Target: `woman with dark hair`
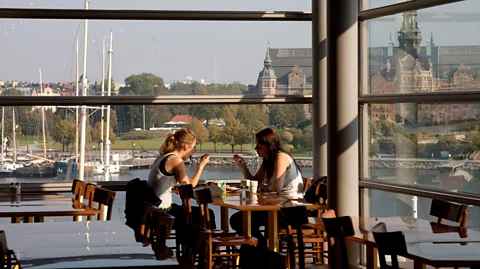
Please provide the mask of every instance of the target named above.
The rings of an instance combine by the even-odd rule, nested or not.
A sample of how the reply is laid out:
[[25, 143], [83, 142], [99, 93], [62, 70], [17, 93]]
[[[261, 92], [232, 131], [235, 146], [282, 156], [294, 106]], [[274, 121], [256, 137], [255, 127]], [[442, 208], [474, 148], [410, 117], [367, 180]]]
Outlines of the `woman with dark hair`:
[[[202, 172], [209, 161], [209, 154], [205, 154], [201, 157], [197, 171], [192, 178], [189, 178], [186, 172], [184, 161], [188, 160], [194, 151], [196, 144], [196, 135], [191, 131], [187, 129], [181, 129], [167, 135], [165, 140], [159, 151], [160, 156], [155, 160], [150, 169], [148, 180], [148, 184], [151, 186], [155, 193], [162, 201], [159, 207], [163, 212], [175, 217], [174, 227], [185, 223], [185, 213], [182, 205], [172, 204], [172, 189], [175, 185], [183, 183], [190, 184], [194, 187], [198, 184]], [[201, 216], [198, 207], [194, 207], [192, 210], [194, 224], [201, 225]], [[209, 212], [212, 220], [211, 227], [216, 227], [215, 222], [215, 218], [212, 211]]]
[[[254, 180], [259, 181], [260, 191], [275, 192], [279, 195], [284, 195], [293, 198], [303, 198], [303, 184], [302, 175], [300, 169], [290, 154], [281, 149], [280, 139], [277, 133], [271, 128], [267, 128], [255, 134], [255, 149], [260, 157], [264, 158], [262, 163], [255, 175], [251, 174], [243, 158], [238, 155], [234, 155], [234, 161], [242, 170], [245, 179]], [[252, 236], [256, 237], [259, 241], [259, 246], [266, 246], [266, 241], [259, 230], [259, 226], [268, 226], [268, 216], [267, 212], [261, 211], [251, 211], [251, 222]], [[239, 235], [243, 235], [242, 226], [242, 212], [236, 212], [230, 219], [230, 225]], [[279, 225], [283, 225], [283, 221], [279, 221]]]

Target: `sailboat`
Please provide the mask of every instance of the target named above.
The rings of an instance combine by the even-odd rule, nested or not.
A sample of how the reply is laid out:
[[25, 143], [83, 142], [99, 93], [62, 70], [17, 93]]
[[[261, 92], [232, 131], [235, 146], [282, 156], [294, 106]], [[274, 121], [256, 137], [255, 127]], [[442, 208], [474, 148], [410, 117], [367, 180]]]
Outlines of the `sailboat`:
[[[119, 154], [114, 154], [112, 157], [113, 164], [110, 164], [110, 142], [109, 138], [110, 130], [110, 105], [107, 105], [106, 114], [105, 148], [104, 158], [104, 162], [94, 164], [94, 175], [104, 175], [104, 180], [106, 181], [110, 180], [110, 175], [120, 173], [121, 169], [119, 157]], [[114, 33], [110, 32], [110, 42], [108, 56], [109, 56], [108, 75], [108, 79], [107, 96], [111, 96], [112, 72], [112, 67], [113, 45], [113, 34]], [[103, 94], [104, 84], [104, 80], [102, 75], [102, 96]], [[102, 130], [102, 141], [103, 139], [103, 131], [104, 125], [102, 120], [101, 126]]]
[[17, 165], [16, 160], [15, 129], [15, 123], [14, 108], [12, 107], [13, 114], [12, 118], [13, 122], [13, 149], [14, 152], [13, 157], [14, 157], [13, 161], [11, 160], [6, 160], [5, 158], [6, 142], [7, 141], [4, 137], [4, 119], [5, 109], [6, 108], [2, 107], [2, 116], [1, 129], [2, 127], [1, 135], [0, 148], [1, 146], [0, 173], [0, 177], [12, 176], [16, 171], [19, 168], [23, 166], [24, 165], [18, 164]]
[[[30, 154], [27, 153], [28, 156], [33, 157], [42, 161], [41, 163], [37, 163], [33, 161], [28, 165], [24, 165], [23, 167], [17, 169], [16, 172], [17, 175], [23, 177], [33, 177], [31, 176], [40, 177], [55, 177], [57, 173], [57, 169], [55, 167], [55, 161], [51, 160], [47, 158], [46, 134], [45, 125], [45, 109], [42, 105], [41, 110], [42, 125], [43, 147], [43, 157]], [[41, 69], [39, 69], [40, 85], [40, 92], [43, 96], [44, 91], [43, 90], [43, 85]]]

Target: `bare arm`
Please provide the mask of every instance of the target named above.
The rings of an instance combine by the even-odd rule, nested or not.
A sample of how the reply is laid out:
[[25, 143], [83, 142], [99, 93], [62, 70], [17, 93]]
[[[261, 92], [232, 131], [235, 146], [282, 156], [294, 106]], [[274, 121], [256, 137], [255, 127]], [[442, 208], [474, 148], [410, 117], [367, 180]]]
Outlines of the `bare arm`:
[[245, 179], [254, 180], [261, 182], [265, 177], [265, 170], [263, 166], [263, 162], [262, 164], [257, 171], [255, 175], [252, 175], [248, 168], [244, 159], [240, 156], [236, 154], [233, 156], [236, 164], [241, 168], [243, 175]]
[[187, 177], [185, 165], [183, 161], [180, 157], [173, 157], [171, 161], [170, 159], [169, 161], [173, 167], [173, 172], [174, 176], [177, 181], [177, 183], [185, 183], [190, 184], [194, 187], [197, 185], [203, 171], [206, 165], [208, 164], [209, 160], [209, 156], [210, 155], [206, 154], [205, 155], [201, 157], [201, 160], [198, 168], [194, 175], [191, 179]]

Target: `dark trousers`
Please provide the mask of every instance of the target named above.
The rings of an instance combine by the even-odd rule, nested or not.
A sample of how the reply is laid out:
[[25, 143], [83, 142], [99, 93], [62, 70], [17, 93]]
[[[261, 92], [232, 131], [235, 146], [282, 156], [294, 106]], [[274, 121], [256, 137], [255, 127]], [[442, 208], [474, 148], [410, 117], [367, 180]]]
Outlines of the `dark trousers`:
[[[251, 224], [252, 236], [258, 238], [258, 247], [262, 247], [267, 248], [267, 242], [266, 237], [268, 234], [268, 211], [251, 211]], [[231, 216], [229, 222], [232, 229], [236, 231], [238, 235], [243, 236], [243, 211], [238, 211]], [[282, 214], [278, 212], [278, 228], [284, 228], [286, 227], [284, 223]], [[260, 231], [260, 227], [265, 226], [265, 237]]]
[[[186, 224], [185, 213], [186, 215], [186, 213], [182, 206], [177, 204], [172, 204], [171, 209], [166, 213], [175, 217], [175, 219], [173, 227], [174, 230], [178, 230], [182, 228], [182, 226]], [[192, 207], [192, 221], [194, 225], [198, 226], [203, 227], [203, 222], [200, 211], [199, 207], [193, 206]], [[215, 216], [214, 212], [210, 209], [209, 208], [210, 220], [210, 224], [212, 229], [216, 229]]]

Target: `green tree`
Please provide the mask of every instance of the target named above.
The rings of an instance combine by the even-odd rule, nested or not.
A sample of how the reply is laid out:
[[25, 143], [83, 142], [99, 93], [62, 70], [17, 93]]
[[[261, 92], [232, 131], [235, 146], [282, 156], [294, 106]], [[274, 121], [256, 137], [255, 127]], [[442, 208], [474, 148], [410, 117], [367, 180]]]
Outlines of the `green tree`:
[[214, 145], [214, 152], [216, 152], [216, 146], [221, 140], [222, 128], [215, 124], [211, 124], [208, 129], [209, 135], [209, 141], [211, 141]]
[[[96, 121], [94, 128], [91, 128], [91, 135], [92, 141], [96, 143], [97, 144], [97, 148], [100, 148], [100, 144], [105, 141], [106, 136], [106, 132], [107, 126], [105, 121], [104, 124], [104, 130], [103, 132], [104, 136], [102, 139], [101, 134], [101, 123], [99, 120], [97, 123]], [[109, 133], [109, 139], [112, 144], [116, 142], [117, 138], [113, 130], [113, 126], [110, 126]]]
[[189, 123], [186, 127], [188, 129], [192, 131], [196, 134], [196, 138], [197, 144], [201, 145], [200, 146], [200, 151], [202, 147], [202, 144], [208, 141], [208, 131], [203, 123], [198, 119], [194, 117], [192, 117]]
[[281, 105], [277, 105], [271, 106], [270, 112], [269, 116], [270, 124], [275, 126], [279, 129], [286, 127], [297, 127], [297, 125], [305, 120], [305, 113], [303, 109], [304, 107], [303, 105], [287, 104], [283, 104]]
[[68, 150], [68, 146], [72, 143], [74, 142], [75, 136], [75, 132], [76, 128], [75, 123], [67, 120], [60, 120], [55, 124], [55, 129], [52, 136], [53, 136], [54, 140], [62, 144], [62, 151]]
[[234, 117], [230, 117], [225, 120], [225, 126], [222, 132], [221, 137], [221, 141], [223, 144], [230, 145], [232, 150], [232, 154], [234, 151], [234, 146], [240, 143], [238, 141], [243, 139], [242, 135], [244, 134], [245, 127], [239, 120]]
[[[240, 121], [246, 128], [250, 133], [254, 132], [254, 133], [258, 132], [266, 127], [268, 122], [268, 116], [265, 106], [261, 105], [240, 105], [236, 106], [237, 110], [236, 112], [236, 116]], [[251, 135], [250, 138], [251, 140]]]

